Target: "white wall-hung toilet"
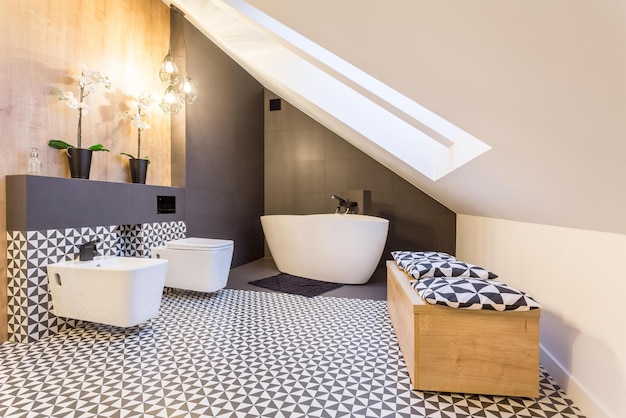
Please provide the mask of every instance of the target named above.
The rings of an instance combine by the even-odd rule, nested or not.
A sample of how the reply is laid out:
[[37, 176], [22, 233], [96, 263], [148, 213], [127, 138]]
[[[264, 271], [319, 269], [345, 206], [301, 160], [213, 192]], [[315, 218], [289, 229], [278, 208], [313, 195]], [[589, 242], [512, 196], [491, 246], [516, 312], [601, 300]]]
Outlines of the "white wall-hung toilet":
[[205, 292], [214, 292], [226, 286], [230, 269], [234, 247], [234, 242], [230, 240], [199, 238], [186, 238], [167, 242], [161, 247], [152, 248], [151, 257], [169, 260], [165, 283], [166, 287]]

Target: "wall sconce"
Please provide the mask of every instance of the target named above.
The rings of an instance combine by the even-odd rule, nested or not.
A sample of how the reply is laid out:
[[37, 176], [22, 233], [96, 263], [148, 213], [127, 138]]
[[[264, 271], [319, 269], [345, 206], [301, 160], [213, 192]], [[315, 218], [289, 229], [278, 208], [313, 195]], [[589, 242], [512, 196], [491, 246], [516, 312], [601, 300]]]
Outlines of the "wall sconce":
[[[197, 97], [197, 92], [192, 80], [187, 71], [188, 65], [186, 44], [184, 26], [184, 13], [172, 4], [170, 8], [175, 15], [172, 24], [175, 27], [179, 26], [182, 34], [185, 63], [185, 75], [177, 90], [175, 87], [181, 77], [178, 68], [175, 63], [174, 57], [171, 53], [171, 40], [172, 36], [170, 34], [170, 42], [168, 52], [164, 59], [159, 72], [159, 78], [164, 82], [169, 83], [160, 102], [160, 106], [165, 113], [170, 114], [177, 114], [182, 108], [183, 104], [193, 104]], [[174, 33], [174, 27], [171, 32]]]

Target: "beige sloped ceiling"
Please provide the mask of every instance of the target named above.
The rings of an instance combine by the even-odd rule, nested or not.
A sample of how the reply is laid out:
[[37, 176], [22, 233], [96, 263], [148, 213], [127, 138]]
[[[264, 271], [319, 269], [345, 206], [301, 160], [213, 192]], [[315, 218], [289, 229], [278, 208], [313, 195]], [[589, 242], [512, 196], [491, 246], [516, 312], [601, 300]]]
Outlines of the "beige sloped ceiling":
[[[626, 194], [623, 190], [626, 174], [626, 3], [618, 0], [598, 2], [583, 0], [526, 1], [476, 0], [471, 2], [395, 0], [383, 2], [368, 0], [249, 0], [180, 0], [175, 3], [193, 23], [267, 87], [342, 136], [457, 213], [626, 234]], [[264, 54], [275, 47], [294, 53], [326, 76], [354, 89], [350, 74], [367, 77], [454, 125], [459, 131], [487, 145], [476, 156], [453, 166], [453, 170], [428, 174], [429, 150], [408, 146], [405, 153], [415, 156], [416, 166], [390, 151], [403, 133], [381, 113], [367, 113], [358, 97], [366, 97], [384, 109], [389, 103], [359, 85], [352, 104], [348, 95], [306, 76], [306, 70], [280, 55]], [[323, 53], [311, 56], [288, 40], [291, 29]], [[347, 74], [333, 64], [348, 63], [359, 71]], [[283, 33], [272, 32], [274, 20], [285, 26]], [[354, 118], [354, 108], [371, 131], [359, 127], [359, 118]], [[375, 136], [389, 137], [389, 148], [381, 144]], [[406, 120], [396, 107], [391, 111]], [[454, 134], [439, 142], [454, 140]], [[256, 37], [266, 38], [259, 44]]]

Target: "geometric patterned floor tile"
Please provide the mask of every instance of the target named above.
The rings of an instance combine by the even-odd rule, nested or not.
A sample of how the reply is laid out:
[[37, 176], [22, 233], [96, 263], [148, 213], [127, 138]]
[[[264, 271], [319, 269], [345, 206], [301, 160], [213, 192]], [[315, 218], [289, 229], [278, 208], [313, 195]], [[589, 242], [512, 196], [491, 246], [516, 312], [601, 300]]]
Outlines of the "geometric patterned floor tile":
[[308, 298], [287, 294], [225, 289], [212, 294], [166, 289], [159, 315], [146, 323], [125, 329], [79, 321], [77, 327], [30, 344], [5, 342], [0, 347], [0, 417], [477, 417], [494, 418], [517, 417], [549, 417], [582, 418], [581, 414], [543, 369], [539, 370], [541, 378], [541, 396], [534, 399], [410, 391], [409, 378], [389, 317], [385, 301], [324, 297]]

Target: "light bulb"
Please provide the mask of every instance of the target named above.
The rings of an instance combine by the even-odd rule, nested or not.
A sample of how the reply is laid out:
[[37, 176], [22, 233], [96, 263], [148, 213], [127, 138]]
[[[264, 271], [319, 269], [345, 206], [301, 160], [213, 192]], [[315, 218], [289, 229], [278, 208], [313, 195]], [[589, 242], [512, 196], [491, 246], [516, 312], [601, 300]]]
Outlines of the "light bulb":
[[175, 83], [180, 79], [180, 74], [178, 69], [171, 54], [168, 52], [164, 59], [159, 72], [159, 77], [163, 82], [167, 82], [171, 85], [177, 84]]
[[174, 89], [173, 85], [167, 86], [167, 88], [160, 102], [160, 106], [165, 113], [170, 114], [176, 114], [182, 109], [182, 104], [179, 98]]
[[188, 104], [193, 104], [197, 97], [197, 92], [191, 78], [187, 74], [184, 79], [178, 92], [180, 99]]

